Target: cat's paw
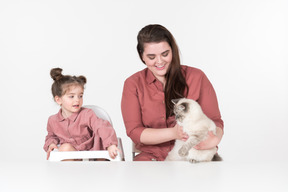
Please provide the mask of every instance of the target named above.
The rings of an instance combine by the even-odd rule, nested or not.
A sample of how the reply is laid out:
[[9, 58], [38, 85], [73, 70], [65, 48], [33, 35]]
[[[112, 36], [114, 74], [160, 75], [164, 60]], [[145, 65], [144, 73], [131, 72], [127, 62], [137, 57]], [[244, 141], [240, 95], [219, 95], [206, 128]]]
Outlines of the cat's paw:
[[199, 163], [199, 161], [197, 161], [194, 159], [189, 159], [188, 161], [191, 163], [196, 164], [194, 163]]
[[183, 147], [181, 147], [178, 152], [179, 156], [184, 157], [188, 155], [188, 150], [187, 150]]

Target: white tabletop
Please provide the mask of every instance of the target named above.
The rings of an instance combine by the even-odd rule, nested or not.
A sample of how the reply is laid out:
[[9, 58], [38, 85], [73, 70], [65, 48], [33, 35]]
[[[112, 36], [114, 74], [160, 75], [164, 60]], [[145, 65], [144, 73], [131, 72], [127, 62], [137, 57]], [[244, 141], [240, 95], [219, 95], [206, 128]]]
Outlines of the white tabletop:
[[62, 191], [76, 192], [83, 191], [97, 191], [101, 190], [106, 191], [161, 191], [165, 192], [170, 191], [211, 191], [215, 192], [220, 191], [246, 191], [271, 191], [275, 192], [284, 191], [288, 192], [288, 162], [216, 162], [192, 164], [185, 162], [100, 162], [52, 162], [48, 161], [34, 162], [17, 162], [1, 162], [0, 167], [0, 191], [6, 192], [13, 191], [42, 191], [40, 192], [49, 191], [53, 192]]

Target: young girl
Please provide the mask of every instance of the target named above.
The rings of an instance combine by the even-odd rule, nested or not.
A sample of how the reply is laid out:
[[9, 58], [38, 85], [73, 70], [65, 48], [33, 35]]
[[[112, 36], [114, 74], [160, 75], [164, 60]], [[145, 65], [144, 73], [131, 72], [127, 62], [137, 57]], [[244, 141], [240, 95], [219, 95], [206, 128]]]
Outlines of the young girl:
[[52, 85], [52, 93], [55, 101], [59, 104], [61, 108], [58, 113], [49, 117], [47, 127], [48, 135], [46, 136], [44, 149], [47, 153], [47, 159], [49, 159], [50, 152], [55, 149], [62, 151], [72, 151], [95, 150], [108, 150], [110, 157], [114, 159], [120, 151], [117, 147], [117, 138], [114, 129], [108, 121], [98, 118], [93, 111], [93, 110], [82, 107], [83, 101], [84, 86], [86, 83], [86, 79], [83, 75], [78, 77], [67, 75], [62, 75], [62, 68], [55, 68], [50, 71], [51, 78], [55, 81]]

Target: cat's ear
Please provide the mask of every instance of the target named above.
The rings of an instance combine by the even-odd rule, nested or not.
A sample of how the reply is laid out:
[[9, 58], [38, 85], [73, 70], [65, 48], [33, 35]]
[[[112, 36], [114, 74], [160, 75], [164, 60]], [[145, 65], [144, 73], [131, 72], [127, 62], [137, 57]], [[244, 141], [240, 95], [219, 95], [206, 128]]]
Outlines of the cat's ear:
[[179, 101], [180, 99], [172, 99], [171, 101], [175, 106]]

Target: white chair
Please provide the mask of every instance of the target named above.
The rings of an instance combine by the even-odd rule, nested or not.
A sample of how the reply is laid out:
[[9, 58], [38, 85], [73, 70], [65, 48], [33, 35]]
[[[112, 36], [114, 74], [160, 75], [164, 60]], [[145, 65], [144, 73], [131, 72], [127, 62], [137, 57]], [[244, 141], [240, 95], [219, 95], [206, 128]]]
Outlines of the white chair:
[[135, 156], [139, 154], [140, 152], [141, 154], [141, 151], [137, 149], [136, 150], [135, 144], [136, 143], [132, 142], [132, 156], [134, 161]]
[[[53, 150], [50, 154], [49, 161], [61, 161], [67, 159], [81, 159], [85, 160], [94, 159], [103, 159], [111, 161], [125, 161], [123, 148], [122, 141], [120, 137], [117, 138], [118, 142], [118, 147], [121, 151], [121, 153], [117, 155], [118, 156], [114, 159], [111, 158], [107, 150], [91, 151], [70, 151], [60, 152], [57, 150]], [[112, 122], [110, 117], [106, 111], [100, 107], [93, 105], [85, 105], [84, 108], [88, 108], [92, 109], [99, 118], [109, 121], [112, 126]]]

